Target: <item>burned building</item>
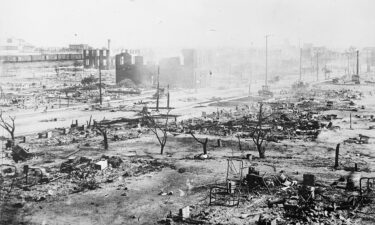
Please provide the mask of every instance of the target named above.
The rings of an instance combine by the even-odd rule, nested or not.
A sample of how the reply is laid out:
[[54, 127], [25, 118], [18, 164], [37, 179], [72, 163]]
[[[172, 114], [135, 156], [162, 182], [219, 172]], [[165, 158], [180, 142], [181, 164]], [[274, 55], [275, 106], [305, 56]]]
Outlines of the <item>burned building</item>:
[[122, 80], [127, 79], [131, 79], [134, 83], [146, 85], [157, 83], [158, 71], [159, 69], [159, 81], [161, 85], [168, 85], [178, 87], [185, 87], [189, 88], [194, 87], [194, 75], [196, 67], [196, 54], [194, 49], [182, 50], [183, 60], [178, 56], [161, 59], [159, 62], [159, 66], [153, 65], [145, 65], [143, 56], [137, 55], [132, 55], [129, 51], [116, 55], [115, 63], [116, 65], [116, 83], [118, 83]]
[[143, 56], [134, 56], [134, 64], [133, 61], [133, 56], [127, 52], [124, 52], [119, 54], [115, 56], [116, 81], [116, 83], [118, 83], [125, 79], [129, 79], [131, 80], [136, 84], [142, 84], [144, 85], [151, 84], [152, 76], [156, 69], [151, 67], [153, 66], [144, 65], [144, 63]]
[[99, 64], [100, 65], [100, 69], [106, 70], [110, 69], [110, 51], [107, 49], [87, 49], [83, 51], [83, 62], [84, 68], [99, 68]]

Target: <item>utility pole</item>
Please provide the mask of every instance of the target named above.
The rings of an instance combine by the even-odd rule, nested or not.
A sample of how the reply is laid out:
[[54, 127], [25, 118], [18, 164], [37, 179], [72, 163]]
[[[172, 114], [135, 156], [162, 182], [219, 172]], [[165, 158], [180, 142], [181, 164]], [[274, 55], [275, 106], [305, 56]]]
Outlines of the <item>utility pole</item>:
[[265, 73], [266, 71], [265, 80], [265, 86], [267, 86], [267, 84], [268, 80], [267, 82], [268, 74], [268, 37], [271, 35], [267, 35], [265, 36], [266, 40], [266, 66]]
[[158, 70], [157, 83], [157, 93], [156, 91], [157, 96], [156, 109], [156, 111], [159, 111], [159, 93], [160, 95], [159, 90], [159, 80], [160, 70], [160, 66], [158, 66]]
[[311, 71], [311, 78], [313, 75], [313, 71], [314, 73], [313, 68], [313, 56], [311, 53], [310, 55], [311, 69], [310, 73]]
[[357, 60], [356, 71], [356, 75], [359, 75], [359, 50], [356, 51]]
[[302, 48], [300, 48], [299, 51], [299, 81], [303, 80], [302, 79]]
[[169, 83], [167, 87], [168, 91], [167, 89], [168, 93], [167, 91], [167, 109], [169, 109], [170, 105], [170, 96], [169, 87]]
[[99, 72], [99, 89], [100, 101], [100, 105], [102, 105], [102, 85], [101, 72], [100, 63], [100, 59], [98, 64]]
[[250, 65], [249, 82], [248, 93], [249, 98], [251, 94], [251, 86], [252, 80], [253, 60], [253, 55], [252, 50], [253, 44], [251, 45], [250, 54], [250, 60], [251, 58]]
[[317, 52], [316, 55], [316, 61], [317, 59], [316, 64], [317, 68], [316, 69], [316, 76], [318, 82], [319, 78], [319, 76], [318, 78], [319, 74], [319, 52]]

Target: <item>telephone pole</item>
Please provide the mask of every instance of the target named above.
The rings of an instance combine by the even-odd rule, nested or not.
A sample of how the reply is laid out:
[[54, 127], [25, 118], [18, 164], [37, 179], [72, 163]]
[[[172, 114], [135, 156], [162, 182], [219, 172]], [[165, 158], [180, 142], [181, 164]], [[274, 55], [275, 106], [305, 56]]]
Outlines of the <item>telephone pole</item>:
[[300, 48], [299, 51], [299, 81], [303, 80], [302, 79], [302, 48]]
[[99, 72], [99, 87], [100, 101], [100, 105], [102, 105], [102, 85], [101, 72], [100, 63], [100, 59], [98, 64]]
[[169, 85], [168, 83], [167, 89], [168, 93], [167, 91], [167, 108], [169, 111], [170, 105], [170, 94], [169, 89]]
[[359, 75], [359, 50], [356, 51], [357, 60], [356, 71], [356, 75]]
[[271, 35], [267, 35], [265, 36], [266, 40], [266, 66], [265, 73], [266, 71], [265, 78], [265, 86], [267, 86], [268, 72], [268, 37]]
[[316, 52], [316, 68], [317, 66], [316, 71], [316, 76], [318, 82], [319, 78], [319, 76], [318, 78], [319, 74], [319, 52]]
[[160, 70], [160, 66], [158, 66], [158, 70], [157, 83], [157, 93], [156, 91], [157, 96], [156, 109], [156, 111], [159, 111], [159, 96], [160, 98], [159, 94], [160, 96], [159, 89], [159, 78]]
[[249, 81], [248, 94], [250, 98], [251, 92], [251, 85], [252, 81], [253, 65], [253, 51], [252, 53], [253, 47], [253, 43], [251, 44], [250, 55], [250, 66]]

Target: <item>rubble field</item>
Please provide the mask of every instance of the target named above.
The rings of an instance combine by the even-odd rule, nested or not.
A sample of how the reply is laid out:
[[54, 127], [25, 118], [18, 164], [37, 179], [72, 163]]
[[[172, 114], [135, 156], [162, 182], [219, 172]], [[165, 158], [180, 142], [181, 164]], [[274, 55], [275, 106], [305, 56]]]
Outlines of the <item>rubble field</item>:
[[[189, 110], [196, 112], [197, 108], [189, 109], [171, 119], [173, 112], [151, 112], [149, 118], [138, 112], [128, 118], [81, 122], [68, 127], [51, 129], [41, 133], [16, 138], [3, 154], [0, 169], [1, 224], [317, 224], [374, 224], [375, 203], [373, 199], [375, 176], [375, 155], [372, 150], [375, 146], [375, 109], [374, 86], [366, 85], [357, 86], [322, 83], [307, 89], [281, 92], [272, 99], [265, 99], [257, 97], [241, 98], [225, 101], [213, 100], [200, 107], [201, 116], [191, 116]], [[167, 141], [162, 155], [160, 145], [147, 118], [154, 123], [154, 127], [166, 132]], [[264, 143], [260, 149], [265, 149], [264, 157], [260, 156], [259, 148], [255, 143], [260, 134]], [[262, 113], [267, 114], [260, 123]], [[166, 128], [162, 130], [162, 124], [167, 124]], [[108, 139], [108, 150], [104, 145]]]

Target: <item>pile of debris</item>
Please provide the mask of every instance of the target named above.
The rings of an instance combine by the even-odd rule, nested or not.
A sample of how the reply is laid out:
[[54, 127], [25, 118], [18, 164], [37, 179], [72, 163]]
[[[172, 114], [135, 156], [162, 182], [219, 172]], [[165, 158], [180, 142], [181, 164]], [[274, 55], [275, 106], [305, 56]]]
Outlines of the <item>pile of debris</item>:
[[363, 144], [368, 144], [369, 142], [370, 137], [365, 135], [359, 134], [359, 136], [358, 137], [350, 138], [346, 139], [348, 140], [344, 140], [344, 143], [348, 143]]

